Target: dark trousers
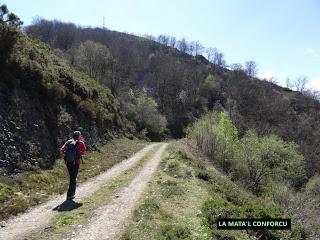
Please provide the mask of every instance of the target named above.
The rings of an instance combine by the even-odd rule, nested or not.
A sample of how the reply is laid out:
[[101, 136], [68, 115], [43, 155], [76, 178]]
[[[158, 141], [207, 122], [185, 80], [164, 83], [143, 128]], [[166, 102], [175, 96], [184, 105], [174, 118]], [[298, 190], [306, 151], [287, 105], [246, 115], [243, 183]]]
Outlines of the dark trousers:
[[75, 195], [76, 188], [76, 184], [79, 167], [79, 164], [73, 164], [67, 163], [67, 167], [69, 174], [69, 189], [68, 187], [67, 197], [71, 197], [71, 196]]

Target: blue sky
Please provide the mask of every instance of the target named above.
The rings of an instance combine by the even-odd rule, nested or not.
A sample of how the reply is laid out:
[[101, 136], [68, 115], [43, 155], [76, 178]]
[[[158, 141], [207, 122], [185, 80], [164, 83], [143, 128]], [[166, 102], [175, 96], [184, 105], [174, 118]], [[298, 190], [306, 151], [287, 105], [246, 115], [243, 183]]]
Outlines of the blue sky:
[[92, 0], [88, 1], [82, 0], [56, 0], [52, 1], [30, 0], [26, 1], [20, 0], [5, 0], [0, 2], [7, 4], [9, 9], [17, 14], [27, 25], [31, 23], [34, 17], [39, 16], [48, 19], [57, 19], [85, 26], [102, 26], [103, 16], [105, 16], [106, 27], [112, 30], [122, 31], [139, 34], [150, 34], [155, 35], [164, 34], [180, 38], [184, 37], [188, 40], [199, 40], [205, 47], [216, 47], [224, 53], [228, 64], [237, 63], [243, 63], [248, 60], [254, 60], [258, 65], [258, 75], [262, 77], [275, 77], [281, 82], [287, 77], [293, 79], [302, 75], [307, 75], [311, 81], [309, 86], [320, 89], [320, 0], [270, 0], [266, 1], [252, 0], [133, 0]]

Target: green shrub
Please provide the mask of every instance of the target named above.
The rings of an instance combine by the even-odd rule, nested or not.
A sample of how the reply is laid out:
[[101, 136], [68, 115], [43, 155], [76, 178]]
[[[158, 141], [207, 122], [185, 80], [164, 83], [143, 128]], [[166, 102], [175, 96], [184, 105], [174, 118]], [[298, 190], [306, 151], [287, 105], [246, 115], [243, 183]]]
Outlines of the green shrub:
[[74, 104], [72, 105], [78, 106], [81, 100], [81, 97], [73, 93], [69, 92], [67, 92], [67, 98], [71, 100], [70, 101]]
[[53, 175], [48, 172], [38, 172], [40, 173], [29, 174], [26, 178], [22, 183], [22, 186], [26, 188], [43, 190], [45, 189], [49, 189], [53, 187], [54, 177]]
[[290, 186], [284, 184], [278, 183], [274, 183], [269, 186], [269, 188], [271, 189], [267, 190], [268, 194], [271, 198], [276, 203], [280, 206], [285, 208], [291, 205], [291, 202], [294, 201], [294, 192]]
[[231, 166], [231, 162], [234, 157], [234, 150], [237, 143], [238, 137], [238, 133], [236, 128], [233, 124], [228, 114], [224, 112], [220, 113], [214, 112], [210, 112], [204, 116], [187, 129], [187, 136], [190, 138], [195, 140], [197, 144], [208, 156], [211, 159], [219, 164], [221, 168], [227, 172], [229, 171]]
[[1, 183], [0, 184], [0, 202], [2, 202], [6, 200], [11, 197], [14, 193], [14, 190], [12, 189], [13, 188], [5, 184]]
[[175, 178], [190, 178], [193, 176], [192, 172], [192, 168], [186, 165], [180, 160], [178, 155], [174, 155], [174, 158], [169, 157], [169, 158], [166, 162], [163, 167], [165, 172], [169, 175]]
[[123, 105], [123, 109], [126, 114], [127, 118], [135, 122], [138, 132], [142, 131], [145, 128], [148, 132], [148, 136], [155, 139], [159, 139], [160, 135], [161, 137], [167, 129], [167, 121], [166, 117], [161, 114], [158, 109], [158, 106], [156, 102], [153, 98], [148, 96], [145, 92], [141, 91], [142, 92], [135, 92], [131, 91], [129, 95], [128, 93], [127, 99], [123, 99], [124, 103]]
[[152, 215], [157, 213], [160, 209], [160, 204], [153, 198], [146, 198], [144, 202], [139, 206], [139, 208], [135, 210], [134, 217], [135, 215], [137, 219], [141, 219], [143, 217], [148, 219], [152, 218]]
[[305, 192], [310, 196], [317, 199], [320, 199], [320, 176], [318, 175], [316, 175], [309, 179], [309, 180], [307, 184], [306, 185]]
[[[258, 202], [251, 201], [247, 202], [242, 205], [236, 205], [232, 203], [221, 197], [218, 196], [211, 199], [204, 203], [202, 210], [203, 215], [205, 224], [211, 229], [213, 234], [220, 237], [224, 236], [224, 233], [217, 231], [216, 225], [217, 218], [279, 218], [284, 217], [283, 211], [279, 208], [272, 204], [262, 200]], [[248, 233], [254, 236], [260, 236], [261, 239], [281, 239], [281, 232], [277, 231], [263, 230], [256, 230]]]
[[72, 120], [72, 116], [64, 109], [66, 108], [60, 108], [60, 110], [57, 117], [57, 123], [58, 127], [67, 127], [71, 126]]
[[91, 119], [95, 119], [96, 117], [95, 105], [94, 104], [92, 101], [93, 100], [84, 100], [80, 101], [79, 105], [79, 109], [89, 116]]
[[177, 181], [173, 180], [164, 180], [159, 183], [164, 186], [161, 189], [161, 193], [164, 197], [169, 198], [173, 197], [178, 195], [178, 196], [183, 194], [184, 192], [183, 188], [179, 184]]
[[197, 170], [196, 177], [203, 180], [208, 181], [212, 179], [211, 176], [211, 174], [206, 170], [199, 170], [198, 172]]
[[250, 202], [244, 205], [241, 209], [241, 215], [242, 213], [245, 218], [278, 218], [285, 217], [282, 209], [264, 200], [260, 200], [259, 202]]
[[296, 143], [285, 142], [275, 135], [260, 137], [253, 131], [248, 131], [244, 137], [240, 141], [235, 155], [235, 159], [233, 167], [234, 179], [240, 181], [247, 187], [257, 193], [259, 193], [266, 189], [268, 185], [275, 181], [284, 183], [288, 182], [292, 187], [300, 187], [305, 180], [304, 157], [298, 152]]
[[242, 217], [241, 212], [239, 207], [231, 203], [225, 199], [221, 197], [217, 196], [217, 197], [212, 198], [206, 202], [205, 203], [202, 209], [203, 214], [209, 225], [210, 226], [215, 226], [217, 217], [218, 218], [229, 218], [236, 217], [240, 218]]
[[0, 210], [0, 217], [3, 218], [1, 219], [6, 218], [11, 215], [16, 215], [21, 212], [25, 211], [28, 207], [28, 200], [24, 198], [17, 197], [15, 198], [11, 198], [7, 204], [11, 207], [8, 209], [5, 210], [7, 211], [2, 211], [1, 207]]
[[54, 100], [60, 102], [64, 100], [66, 96], [66, 88], [61, 84], [58, 83], [54, 83], [47, 86], [48, 92], [49, 97]]
[[174, 240], [187, 239], [191, 236], [191, 232], [189, 228], [188, 227], [181, 224], [177, 225], [166, 224], [161, 226], [161, 235], [160, 239], [170, 240]]
[[284, 141], [275, 135], [259, 137], [254, 131], [250, 130], [246, 132], [245, 136], [239, 139], [237, 130], [233, 124], [228, 114], [224, 112], [219, 113], [215, 112], [211, 112], [204, 116], [187, 129], [187, 136], [195, 141], [201, 150], [221, 168], [231, 176], [233, 180], [239, 181], [246, 187], [250, 189], [257, 194], [263, 193], [273, 181], [287, 183], [296, 188], [301, 187], [306, 178], [304, 158], [298, 150], [298, 146], [294, 143]]
[[39, 170], [39, 167], [37, 165], [33, 165], [29, 163], [19, 162], [18, 161], [15, 165], [16, 168], [23, 171], [34, 171]]
[[168, 170], [171, 171], [178, 171], [180, 166], [179, 160], [178, 162], [176, 159], [170, 159], [168, 160], [166, 165]]

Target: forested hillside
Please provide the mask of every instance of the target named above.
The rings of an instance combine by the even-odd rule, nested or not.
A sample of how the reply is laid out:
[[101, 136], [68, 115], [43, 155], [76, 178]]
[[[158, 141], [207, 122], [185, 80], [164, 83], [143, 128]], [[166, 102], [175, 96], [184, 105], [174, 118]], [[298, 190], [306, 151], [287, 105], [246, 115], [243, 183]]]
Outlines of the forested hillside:
[[[191, 50], [184, 39], [178, 41], [174, 38], [159, 37], [158, 42], [154, 41], [152, 37], [146, 38], [99, 28], [78, 27], [73, 24], [38, 19], [35, 23], [25, 29], [27, 33], [49, 44], [56, 54], [67, 58], [72, 65], [86, 72], [98, 81], [108, 86], [116, 96], [120, 98], [125, 111], [131, 96], [134, 92], [144, 90], [148, 96], [154, 98], [168, 122], [169, 134], [178, 138], [185, 135], [184, 128], [209, 110], [227, 110], [239, 130], [240, 134], [244, 134], [247, 129], [254, 129], [261, 135], [274, 133], [285, 140], [294, 141], [299, 145], [307, 163], [307, 172], [309, 176], [320, 172], [319, 148], [320, 144], [320, 131], [318, 127], [320, 123], [320, 103], [311, 97], [289, 89], [280, 87], [271, 82], [263, 81], [255, 78], [252, 71], [243, 71], [241, 66], [234, 65], [231, 71], [226, 69], [222, 54], [216, 51], [204, 57], [199, 55], [201, 46], [196, 41]], [[159, 138], [159, 132], [153, 131], [158, 134], [150, 134]], [[90, 59], [90, 54], [98, 57]], [[159, 128], [163, 129], [164, 124], [160, 124]]]
[[[138, 36], [102, 28], [83, 27], [57, 20], [49, 21], [38, 17], [31, 25], [23, 27], [20, 18], [9, 11], [5, 4], [0, 4], [0, 233], [0, 239], [168, 239], [320, 239], [320, 107], [320, 91], [306, 88], [307, 77], [300, 77], [294, 82], [287, 80], [286, 87], [279, 86], [274, 78], [263, 79], [257, 78], [257, 65], [253, 60], [240, 64], [227, 64], [223, 53], [212, 47], [206, 48], [199, 42], [162, 35], [156, 37], [149, 35]], [[217, 219], [239, 219], [232, 224], [239, 225], [242, 219], [261, 220], [261, 227], [280, 227], [282, 221], [269, 222], [264, 220], [290, 219], [291, 230], [256, 228], [259, 224], [246, 225], [244, 230], [221, 230]], [[59, 149], [75, 130], [81, 131], [85, 144], [77, 142], [74, 148]], [[90, 3], [90, 7], [101, 8], [99, 3]], [[306, 52], [316, 54], [315, 50], [309, 47]], [[233, 30], [231, 34], [240, 38], [243, 32], [235, 34]], [[69, 183], [67, 198], [63, 195]], [[65, 161], [61, 158], [65, 149]], [[223, 40], [231, 39], [225, 34]]]
[[112, 94], [110, 90], [84, 74], [75, 70], [64, 60], [54, 55], [46, 45], [38, 40], [32, 39], [28, 37], [18, 29], [20, 23], [12, 20], [6, 22], [1, 14], [0, 29], [0, 118], [1, 123], [0, 134], [0, 167], [5, 174], [50, 167], [58, 154], [58, 149], [75, 129], [82, 131], [85, 139], [91, 149], [118, 135], [132, 136], [135, 130], [134, 124], [127, 120], [120, 111], [120, 103]]

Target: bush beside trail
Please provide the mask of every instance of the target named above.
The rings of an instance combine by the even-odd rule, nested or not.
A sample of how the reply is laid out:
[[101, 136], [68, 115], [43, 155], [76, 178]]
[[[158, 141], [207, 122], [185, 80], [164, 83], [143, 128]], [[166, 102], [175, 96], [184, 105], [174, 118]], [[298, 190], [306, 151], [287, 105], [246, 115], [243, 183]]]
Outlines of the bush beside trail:
[[305, 163], [302, 154], [300, 153], [296, 144], [292, 142], [286, 142], [274, 135], [264, 136], [260, 136], [252, 130], [248, 130], [244, 136], [240, 137], [236, 128], [233, 124], [229, 116], [226, 112], [210, 112], [187, 129], [188, 137], [195, 140], [196, 144], [206, 153], [208, 157], [224, 171], [230, 175], [232, 179], [239, 182], [247, 188], [258, 194], [262, 194], [275, 184], [287, 183], [295, 189], [299, 189], [306, 181]]
[[[299, 239], [314, 239], [319, 238], [320, 234], [318, 217], [320, 213], [318, 208], [319, 204], [319, 176], [316, 175], [308, 179], [306, 172], [306, 164], [297, 144], [283, 140], [279, 137], [274, 135], [268, 135], [260, 136], [254, 130], [249, 130], [241, 136], [226, 112], [210, 112], [201, 118], [187, 129], [187, 135], [212, 162], [229, 176], [231, 180], [242, 186], [263, 199], [268, 199], [272, 201], [283, 208], [285, 213], [290, 215], [294, 222], [302, 225]], [[197, 175], [202, 179], [210, 181], [210, 177], [205, 173], [201, 173]]]

